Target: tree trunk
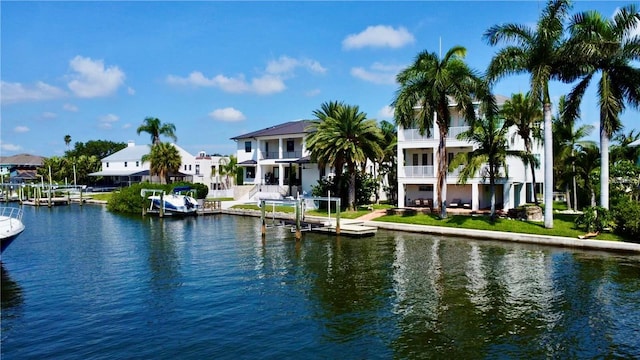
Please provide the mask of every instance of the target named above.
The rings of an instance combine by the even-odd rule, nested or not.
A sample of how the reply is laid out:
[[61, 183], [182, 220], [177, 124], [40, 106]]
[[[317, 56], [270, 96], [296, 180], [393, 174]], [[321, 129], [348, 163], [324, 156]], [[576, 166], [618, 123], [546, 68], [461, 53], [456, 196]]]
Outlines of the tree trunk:
[[446, 124], [438, 123], [440, 136], [438, 150], [438, 158], [437, 189], [437, 202], [440, 209], [440, 218], [447, 218], [446, 205], [446, 175], [448, 170], [448, 166], [446, 148], [446, 138], [448, 130]]
[[490, 216], [491, 222], [495, 222], [496, 213], [496, 209], [495, 188], [495, 172], [494, 167], [490, 165], [490, 175], [489, 173], [490, 179], [490, 199], [491, 209]]
[[600, 202], [600, 206], [606, 209], [609, 209], [609, 137], [605, 130], [603, 126], [603, 120], [601, 120], [600, 139], [601, 163], [601, 171], [600, 175], [601, 185]]
[[544, 183], [544, 203], [545, 207], [544, 212], [544, 224], [545, 228], [553, 228], [553, 140], [552, 127], [551, 102], [545, 102], [543, 107], [544, 121], [544, 176], [545, 180]]
[[573, 186], [573, 196], [574, 204], [573, 204], [575, 212], [576, 211], [578, 211], [577, 200], [577, 187], [576, 178], [575, 161], [572, 162], [573, 170], [573, 174], [572, 178]]
[[355, 211], [356, 209], [356, 174], [355, 170], [352, 165], [350, 168], [349, 189], [349, 209]]
[[[532, 162], [530, 162], [530, 167], [532, 175], [532, 193], [535, 205], [539, 205], [539, 203], [536, 194], [536, 181], [535, 168], [535, 164]], [[531, 141], [527, 140], [525, 140], [525, 144], [526, 150], [528, 154], [532, 154], [532, 149]]]

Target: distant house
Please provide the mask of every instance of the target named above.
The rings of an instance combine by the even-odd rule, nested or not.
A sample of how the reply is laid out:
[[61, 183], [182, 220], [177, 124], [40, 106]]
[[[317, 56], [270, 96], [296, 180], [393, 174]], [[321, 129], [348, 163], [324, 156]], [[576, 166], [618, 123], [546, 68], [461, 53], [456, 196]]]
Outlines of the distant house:
[[34, 182], [39, 179], [37, 173], [37, 169], [43, 165], [45, 158], [40, 156], [25, 154], [18, 154], [11, 156], [0, 156], [0, 176], [2, 176], [2, 182], [15, 183], [23, 183]]
[[[226, 197], [233, 196], [233, 192], [225, 193], [223, 191], [228, 190], [225, 179], [227, 177], [222, 175], [221, 167], [227, 164], [230, 158], [225, 156], [208, 155], [204, 151], [200, 151], [195, 158], [195, 165], [193, 177], [193, 182], [205, 184], [209, 189], [210, 196], [215, 196]], [[230, 178], [234, 178], [236, 174], [230, 174]]]
[[[128, 186], [134, 183], [153, 180], [150, 174], [150, 162], [142, 162], [142, 157], [150, 152], [150, 145], [137, 145], [130, 140], [127, 147], [100, 160], [102, 165], [101, 171], [88, 174], [91, 176], [102, 177], [106, 180], [105, 185], [118, 186]], [[177, 145], [172, 144], [180, 153], [182, 160], [181, 169], [176, 173], [169, 174], [170, 181], [192, 181], [195, 170], [195, 157]]]

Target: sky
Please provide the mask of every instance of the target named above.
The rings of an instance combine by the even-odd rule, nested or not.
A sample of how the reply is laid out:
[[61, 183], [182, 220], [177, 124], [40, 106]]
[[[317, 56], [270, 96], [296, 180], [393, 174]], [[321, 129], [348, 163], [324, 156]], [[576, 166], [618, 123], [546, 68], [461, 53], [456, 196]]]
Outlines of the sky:
[[[313, 118], [313, 111], [328, 101], [339, 101], [359, 107], [369, 118], [393, 122], [392, 102], [398, 87], [394, 77], [423, 51], [443, 53], [457, 44], [467, 49], [466, 63], [477, 71], [484, 72], [492, 57], [503, 45], [491, 47], [481, 35], [494, 24], [515, 23], [534, 26], [546, 1], [301, 2], [226, 2], [206, 1], [184, 2], [152, 1], [130, 2], [62, 2], [0, 1], [0, 155], [5, 156], [24, 153], [43, 156], [63, 156], [67, 148], [63, 137], [70, 135], [73, 143], [94, 140], [150, 144], [149, 135], [135, 132], [147, 116], [176, 125], [177, 144], [194, 155], [201, 151], [211, 154], [236, 154], [236, 144], [232, 137], [289, 121]], [[528, 75], [504, 77], [493, 88], [494, 93], [507, 96], [529, 90]], [[617, 9], [630, 3], [622, 1], [577, 1], [571, 12], [595, 10], [610, 18]], [[598, 113], [594, 86], [583, 101], [581, 123], [597, 126], [590, 138], [597, 139]], [[627, 109], [622, 118], [626, 133], [640, 127], [638, 110]], [[570, 90], [570, 85], [551, 82], [551, 94], [555, 112], [558, 98]]]

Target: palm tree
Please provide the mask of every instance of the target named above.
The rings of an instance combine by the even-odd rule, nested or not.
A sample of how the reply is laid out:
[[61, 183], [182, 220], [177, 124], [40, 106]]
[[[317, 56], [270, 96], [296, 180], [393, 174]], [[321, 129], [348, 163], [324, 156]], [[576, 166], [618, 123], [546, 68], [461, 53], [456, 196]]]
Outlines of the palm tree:
[[524, 151], [510, 150], [507, 137], [511, 124], [500, 117], [494, 96], [488, 93], [482, 101], [480, 117], [472, 123], [470, 128], [458, 135], [458, 139], [468, 141], [474, 144], [476, 148], [472, 152], [458, 153], [454, 158], [449, 166], [451, 170], [463, 165], [458, 176], [458, 184], [464, 184], [470, 178], [479, 173], [489, 179], [491, 202], [491, 220], [495, 221], [496, 207], [495, 184], [498, 178], [502, 176], [508, 176], [506, 162], [507, 157], [517, 157], [536, 166], [538, 162], [531, 154]]
[[578, 178], [584, 190], [589, 193], [590, 202], [590, 206], [596, 206], [596, 185], [598, 178], [597, 174], [600, 167], [600, 152], [594, 142], [592, 146], [578, 146], [575, 155], [575, 174]]
[[182, 161], [179, 151], [171, 144], [161, 142], [151, 146], [151, 150], [149, 154], [144, 155], [141, 160], [144, 162], [149, 161], [150, 163], [150, 174], [159, 176], [161, 184], [167, 184], [168, 182], [169, 174], [179, 171]]
[[551, 102], [548, 83], [552, 79], [569, 78], [568, 74], [561, 76], [563, 71], [568, 72], [566, 65], [566, 60], [562, 58], [562, 49], [564, 42], [564, 29], [563, 22], [566, 18], [570, 5], [569, 0], [550, 0], [541, 15], [534, 30], [525, 25], [517, 24], [494, 25], [485, 32], [484, 37], [492, 46], [502, 42], [511, 42], [516, 43], [502, 49], [493, 57], [487, 71], [487, 76], [492, 82], [505, 75], [512, 74], [530, 73], [531, 94], [535, 98], [540, 100], [543, 106], [544, 128], [544, 198], [545, 202], [544, 219], [544, 227], [553, 229], [553, 172], [552, 125]]
[[[517, 130], [512, 136], [519, 135], [524, 143], [526, 153], [530, 156], [532, 155], [533, 141], [541, 141], [542, 137], [540, 124], [542, 120], [542, 113], [540, 103], [528, 93], [524, 94], [519, 93], [512, 95], [511, 99], [507, 100], [503, 106], [502, 110], [502, 114], [508, 126], [515, 125]], [[536, 195], [536, 184], [535, 167], [533, 163], [529, 163], [532, 175], [532, 194], [534, 198], [534, 203], [538, 206], [538, 199]]]
[[640, 157], [640, 146], [632, 147], [628, 145], [640, 139], [640, 130], [636, 134], [635, 129], [633, 129], [627, 133], [629, 134], [620, 133], [612, 139], [618, 143], [612, 147], [611, 152], [611, 156], [613, 163], [623, 160], [628, 160], [632, 162], [632, 163], [636, 163], [638, 158]]
[[558, 113], [553, 120], [555, 177], [560, 184], [564, 183], [567, 190], [567, 199], [568, 209], [572, 208], [568, 193], [569, 183], [572, 183], [573, 191], [573, 209], [578, 210], [577, 201], [577, 190], [576, 177], [579, 169], [576, 168], [577, 155], [587, 148], [596, 148], [595, 142], [583, 139], [590, 135], [593, 130], [593, 126], [589, 125], [583, 125], [576, 128], [576, 116], [568, 116], [566, 110], [566, 100], [565, 96], [561, 96], [559, 102]]
[[439, 133], [437, 184], [436, 205], [440, 207], [440, 218], [446, 218], [446, 185], [447, 163], [446, 140], [451, 120], [451, 103], [456, 104], [457, 111], [470, 123], [475, 119], [475, 115], [472, 99], [478, 83], [478, 76], [463, 60], [466, 54], [466, 48], [459, 46], [452, 47], [441, 59], [436, 53], [422, 52], [418, 54], [413, 64], [402, 71], [397, 75], [397, 80], [400, 85], [392, 105], [395, 109], [395, 119], [396, 123], [406, 128], [417, 126], [422, 136], [433, 127], [434, 122], [438, 125]]
[[345, 164], [349, 175], [348, 209], [356, 210], [356, 171], [365, 169], [366, 160], [380, 159], [383, 152], [380, 146], [383, 140], [381, 132], [377, 125], [376, 120], [368, 119], [366, 113], [360, 112], [359, 107], [336, 102], [330, 102], [321, 104], [321, 109], [313, 111], [316, 119], [312, 121], [308, 128], [309, 134], [306, 140], [307, 147], [313, 159], [323, 159], [319, 162], [334, 167], [338, 174], [338, 168]]
[[230, 155], [227, 160], [226, 158], [220, 158], [220, 166], [219, 170], [220, 176], [225, 176], [225, 189], [229, 189], [231, 185], [230, 179], [230, 175], [233, 174], [235, 175], [237, 171], [237, 159], [235, 155]]
[[568, 113], [576, 114], [583, 96], [592, 79], [599, 73], [598, 92], [600, 111], [601, 186], [600, 197], [600, 206], [609, 209], [609, 138], [623, 127], [619, 116], [625, 109], [625, 102], [635, 108], [640, 108], [640, 69], [634, 67], [632, 63], [640, 60], [640, 36], [632, 34], [640, 23], [640, 15], [634, 5], [628, 5], [618, 11], [612, 19], [602, 17], [598, 12], [592, 11], [576, 14], [572, 20], [569, 28], [571, 35], [568, 51], [573, 54], [582, 54], [574, 66], [588, 69], [586, 73], [572, 90], [568, 97]]
[[151, 136], [151, 140], [152, 144], [157, 144], [161, 142], [160, 135], [163, 135], [170, 138], [175, 142], [178, 140], [175, 134], [176, 128], [174, 124], [170, 123], [166, 123], [162, 124], [158, 118], [148, 117], [144, 119], [144, 123], [137, 128], [137, 132], [138, 136], [141, 132], [146, 132]]
[[70, 134], [69, 136], [68, 134], [64, 136], [64, 140], [66, 147], [67, 145], [67, 150], [69, 150], [69, 146], [72, 140]]
[[380, 128], [382, 133], [383, 139], [381, 146], [384, 154], [380, 160], [380, 178], [385, 177], [388, 185], [385, 189], [389, 201], [393, 204], [397, 204], [397, 188], [398, 184], [397, 179], [397, 128], [391, 123], [385, 120], [380, 122]]

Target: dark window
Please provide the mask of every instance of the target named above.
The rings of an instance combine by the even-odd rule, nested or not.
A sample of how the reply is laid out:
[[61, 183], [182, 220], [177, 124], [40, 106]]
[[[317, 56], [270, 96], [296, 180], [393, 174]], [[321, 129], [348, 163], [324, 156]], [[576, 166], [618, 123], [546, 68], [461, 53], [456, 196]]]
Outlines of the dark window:
[[108, 168], [109, 167], [109, 163], [107, 161], [106, 163], [106, 167]]
[[197, 164], [195, 166], [195, 174], [198, 175], [200, 174], [200, 166], [201, 165]]
[[419, 158], [418, 154], [413, 154], [412, 157], [413, 162], [413, 166], [417, 166], [419, 165], [418, 162]]
[[246, 141], [245, 144], [245, 152], [251, 152], [251, 141]]
[[423, 153], [422, 156], [422, 165], [424, 166], [428, 165], [428, 155], [427, 153]]
[[134, 166], [139, 167], [139, 161], [136, 161], [136, 165]]
[[420, 185], [419, 187], [419, 191], [428, 191], [432, 192], [433, 190], [433, 184], [429, 184], [425, 185]]
[[127, 167], [127, 162], [124, 162], [124, 167]]
[[247, 167], [245, 171], [246, 177], [250, 179], [255, 178], [255, 167]]
[[293, 152], [294, 150], [294, 141], [292, 140], [287, 140], [286, 148], [287, 148], [286, 152]]

